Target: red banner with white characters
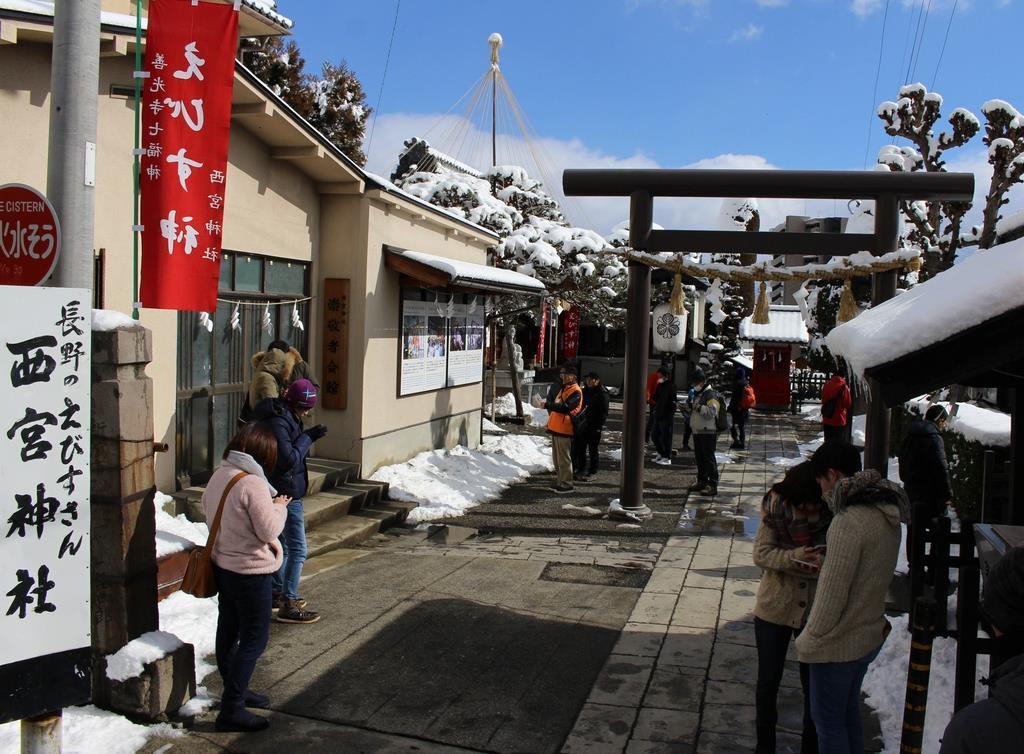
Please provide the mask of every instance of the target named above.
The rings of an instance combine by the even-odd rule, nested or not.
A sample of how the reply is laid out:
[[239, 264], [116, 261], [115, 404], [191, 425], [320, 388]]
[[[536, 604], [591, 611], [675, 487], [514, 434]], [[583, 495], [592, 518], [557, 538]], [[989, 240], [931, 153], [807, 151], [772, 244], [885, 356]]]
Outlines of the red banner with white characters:
[[578, 353], [580, 311], [578, 307], [573, 306], [563, 314], [563, 321], [562, 356], [563, 360], [572, 360], [576, 358]]
[[548, 325], [548, 304], [545, 302], [541, 302], [541, 320], [539, 332], [538, 343], [536, 352], [535, 363], [543, 365], [545, 340], [546, 338], [546, 332]]
[[141, 184], [142, 270], [140, 297], [142, 307], [211, 312], [215, 310], [220, 261], [235, 53], [238, 40], [238, 12], [229, 4], [175, 0], [149, 0], [145, 60], [146, 78], [142, 79]]

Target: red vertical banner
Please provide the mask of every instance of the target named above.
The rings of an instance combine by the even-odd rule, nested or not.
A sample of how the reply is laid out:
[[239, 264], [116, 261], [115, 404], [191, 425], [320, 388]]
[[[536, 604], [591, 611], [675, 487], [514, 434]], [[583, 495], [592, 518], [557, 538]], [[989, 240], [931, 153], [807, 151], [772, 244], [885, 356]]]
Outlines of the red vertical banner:
[[548, 304], [545, 302], [541, 302], [541, 319], [535, 363], [543, 366], [544, 360], [544, 349], [546, 336], [546, 332], [548, 325]]
[[149, 0], [145, 63], [146, 78], [142, 78], [141, 185], [142, 258], [140, 299], [142, 307], [211, 312], [215, 310], [220, 261], [235, 53], [238, 41], [238, 12], [232, 5], [186, 0]]
[[562, 352], [563, 360], [572, 360], [576, 358], [578, 353], [579, 337], [579, 308], [574, 306], [564, 312], [562, 325], [563, 329]]

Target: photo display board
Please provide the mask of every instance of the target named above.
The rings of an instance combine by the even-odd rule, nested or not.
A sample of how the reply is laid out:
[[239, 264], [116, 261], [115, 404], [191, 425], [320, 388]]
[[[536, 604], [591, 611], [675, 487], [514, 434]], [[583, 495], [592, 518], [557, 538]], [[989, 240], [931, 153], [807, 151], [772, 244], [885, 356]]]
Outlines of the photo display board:
[[436, 294], [406, 288], [402, 293], [400, 333], [400, 378], [399, 395], [403, 396], [480, 382], [483, 377], [484, 333], [484, 309], [482, 297], [459, 294]]

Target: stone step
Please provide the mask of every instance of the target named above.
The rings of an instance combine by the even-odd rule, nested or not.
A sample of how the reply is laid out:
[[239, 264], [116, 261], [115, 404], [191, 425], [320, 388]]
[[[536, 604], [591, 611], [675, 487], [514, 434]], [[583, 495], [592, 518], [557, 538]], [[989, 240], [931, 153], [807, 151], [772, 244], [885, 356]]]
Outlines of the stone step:
[[359, 478], [360, 464], [352, 462], [312, 457], [307, 459], [307, 467], [310, 473], [316, 472], [326, 474], [326, 479], [322, 488], [329, 489], [344, 483], [349, 480], [355, 480]]
[[348, 481], [338, 486], [338, 489], [342, 489], [352, 493], [361, 492], [365, 494], [368, 506], [388, 499], [389, 484], [385, 482], [380, 482], [369, 480], [357, 479]]
[[341, 548], [353, 548], [378, 533], [381, 528], [381, 521], [376, 517], [356, 514], [342, 516], [317, 527], [307, 533], [308, 558], [313, 558]]
[[358, 509], [361, 504], [361, 496], [349, 494], [337, 489], [333, 489], [303, 498], [303, 508], [305, 525], [307, 532], [330, 521], [349, 514], [354, 509]]

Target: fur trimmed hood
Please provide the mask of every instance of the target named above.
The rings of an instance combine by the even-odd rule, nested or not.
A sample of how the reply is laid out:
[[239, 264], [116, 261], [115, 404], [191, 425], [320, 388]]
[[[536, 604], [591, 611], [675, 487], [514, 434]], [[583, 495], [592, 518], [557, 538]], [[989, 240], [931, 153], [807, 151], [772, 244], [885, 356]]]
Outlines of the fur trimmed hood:
[[258, 352], [252, 357], [251, 362], [254, 372], [258, 372], [262, 371], [274, 375], [279, 381], [283, 381], [283, 372], [287, 368], [290, 373], [290, 367], [288, 367], [288, 356], [282, 351], [278, 349], [269, 349], [271, 350]]
[[291, 377], [296, 365], [305, 363], [299, 351], [293, 347], [290, 347], [287, 353], [284, 354], [284, 365], [280, 377], [282, 383], [287, 384], [291, 382]]

